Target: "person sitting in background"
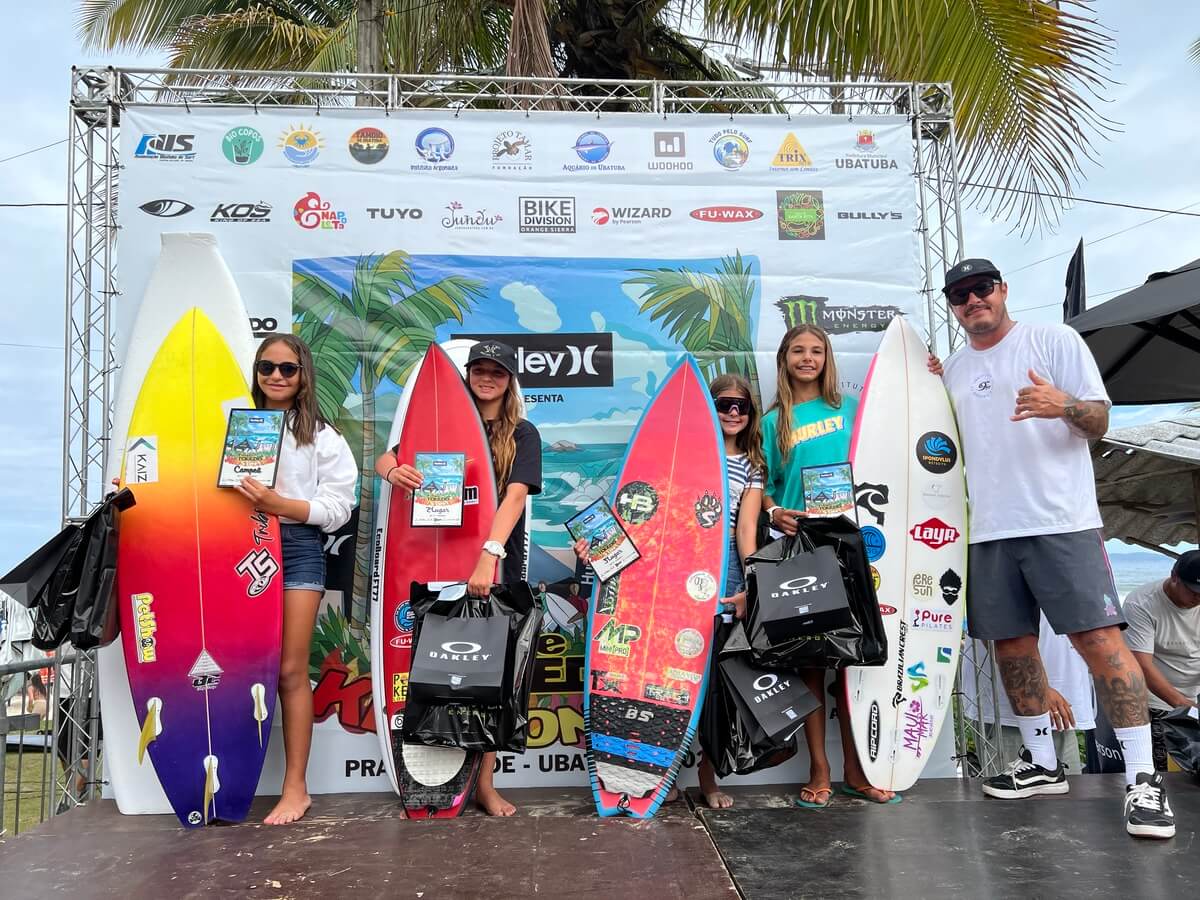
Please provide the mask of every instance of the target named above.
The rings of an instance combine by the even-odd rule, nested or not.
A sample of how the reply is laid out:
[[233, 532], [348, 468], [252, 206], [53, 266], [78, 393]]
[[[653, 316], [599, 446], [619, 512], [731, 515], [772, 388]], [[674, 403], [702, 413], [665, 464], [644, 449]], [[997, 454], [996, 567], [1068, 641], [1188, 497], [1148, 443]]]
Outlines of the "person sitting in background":
[[1166, 771], [1167, 755], [1163, 742], [1161, 719], [1174, 708], [1182, 706], [1198, 707], [1200, 690], [1200, 550], [1192, 550], [1180, 555], [1168, 579], [1148, 583], [1137, 588], [1125, 598], [1123, 608], [1129, 626], [1123, 637], [1142, 669], [1148, 689], [1154, 762], [1157, 770]]

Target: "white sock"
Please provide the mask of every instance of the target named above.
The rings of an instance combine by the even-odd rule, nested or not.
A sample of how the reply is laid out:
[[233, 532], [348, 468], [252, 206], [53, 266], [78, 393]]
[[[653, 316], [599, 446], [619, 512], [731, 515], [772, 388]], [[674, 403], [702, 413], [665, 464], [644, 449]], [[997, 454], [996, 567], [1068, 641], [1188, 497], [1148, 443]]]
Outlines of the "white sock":
[[1052, 735], [1050, 716], [1048, 712], [1038, 716], [1015, 716], [1026, 748], [1029, 752], [1033, 763], [1050, 771], [1057, 770], [1058, 762]]
[[1135, 784], [1138, 773], [1154, 774], [1152, 741], [1150, 724], [1112, 729], [1121, 746], [1125, 762], [1127, 786]]

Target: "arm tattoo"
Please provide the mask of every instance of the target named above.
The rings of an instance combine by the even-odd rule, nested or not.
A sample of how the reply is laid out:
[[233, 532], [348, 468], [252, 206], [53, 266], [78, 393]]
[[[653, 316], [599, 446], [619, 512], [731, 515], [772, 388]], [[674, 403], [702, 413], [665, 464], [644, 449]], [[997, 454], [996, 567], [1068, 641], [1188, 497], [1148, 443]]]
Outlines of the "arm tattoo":
[[1080, 400], [1068, 394], [1068, 399], [1063, 412], [1063, 418], [1075, 432], [1089, 439], [1099, 439], [1108, 431], [1109, 412], [1107, 405], [1100, 401], [1090, 401]]
[[1045, 670], [1039, 658], [1035, 656], [998, 658], [1000, 676], [1014, 711], [1018, 716], [1039, 716], [1047, 711], [1046, 691], [1048, 686]]
[[1095, 684], [1098, 699], [1113, 727], [1131, 727], [1147, 724], [1149, 719], [1147, 691], [1144, 679], [1140, 671], [1128, 671], [1126, 677], [1118, 676], [1109, 679], [1103, 675], [1095, 675]]

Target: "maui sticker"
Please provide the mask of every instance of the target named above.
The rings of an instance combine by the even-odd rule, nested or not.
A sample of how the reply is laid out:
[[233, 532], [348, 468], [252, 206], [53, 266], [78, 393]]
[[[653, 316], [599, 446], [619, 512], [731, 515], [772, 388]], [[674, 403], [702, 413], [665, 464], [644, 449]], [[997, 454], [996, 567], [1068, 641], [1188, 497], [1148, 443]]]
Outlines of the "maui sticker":
[[924, 749], [923, 741], [933, 736], [933, 713], [925, 713], [921, 699], [914, 698], [903, 711], [904, 723], [902, 735], [904, 749], [911, 751], [918, 758], [922, 758]]

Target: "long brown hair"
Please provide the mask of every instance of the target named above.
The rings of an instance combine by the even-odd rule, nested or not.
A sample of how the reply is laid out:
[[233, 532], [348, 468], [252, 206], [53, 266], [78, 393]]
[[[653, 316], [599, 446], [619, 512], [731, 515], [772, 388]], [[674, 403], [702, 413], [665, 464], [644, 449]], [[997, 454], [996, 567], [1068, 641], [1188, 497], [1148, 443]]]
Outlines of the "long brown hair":
[[841, 408], [842, 402], [833, 350], [827, 331], [814, 324], [802, 324], [790, 328], [785, 334], [776, 353], [777, 373], [777, 387], [775, 399], [767, 411], [778, 410], [776, 434], [776, 442], [782, 459], [786, 462], [792, 446], [792, 410], [794, 403], [791, 381], [787, 366], [788, 349], [791, 343], [802, 334], [812, 334], [820, 339], [824, 346], [824, 363], [819, 378], [820, 397], [832, 408]]
[[[516, 377], [510, 373], [509, 381], [502, 398], [499, 414], [496, 420], [485, 423], [496, 479], [498, 495], [502, 498], [515, 460], [516, 450], [515, 431], [520, 419], [521, 402], [517, 387]], [[470, 392], [470, 376], [468, 368], [466, 382]], [[471, 392], [472, 397], [478, 406], [478, 398]]]
[[761, 416], [758, 406], [753, 397], [750, 382], [740, 374], [729, 373], [718, 376], [709, 385], [710, 394], [715, 400], [721, 392], [733, 390], [739, 392], [748, 403], [748, 419], [746, 427], [735, 436], [735, 444], [739, 451], [746, 455], [752, 470], [766, 472], [766, 464], [762, 445]]
[[252, 381], [251, 394], [256, 407], [263, 408], [266, 404], [266, 397], [258, 382], [257, 366], [267, 348], [276, 343], [282, 343], [295, 353], [300, 366], [298, 391], [289, 410], [289, 426], [298, 445], [302, 446], [314, 443], [316, 432], [327, 425], [333, 426], [320, 413], [315, 390], [316, 373], [312, 353], [307, 344], [297, 336], [285, 333], [267, 335], [257, 349], [252, 370]]

